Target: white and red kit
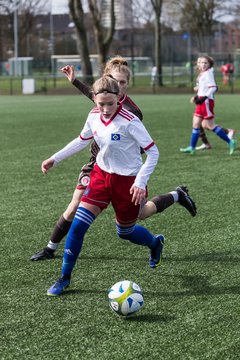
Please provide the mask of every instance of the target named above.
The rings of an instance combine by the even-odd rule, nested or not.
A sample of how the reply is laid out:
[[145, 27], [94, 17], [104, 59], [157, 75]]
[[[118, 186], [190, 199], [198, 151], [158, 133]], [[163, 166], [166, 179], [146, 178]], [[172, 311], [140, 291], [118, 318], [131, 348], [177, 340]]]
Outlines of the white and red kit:
[[209, 69], [201, 73], [198, 77], [198, 89], [197, 96], [201, 98], [202, 97], [207, 96], [207, 98], [204, 102], [203, 104], [197, 104], [195, 110], [194, 115], [200, 117], [204, 119], [210, 119], [214, 117], [214, 94], [217, 90], [217, 86], [214, 77], [213, 68], [209, 68]]
[[[93, 141], [90, 146], [91, 156], [90, 161], [82, 167], [79, 175], [78, 182], [76, 189], [77, 189], [81, 190], [86, 188], [90, 180], [90, 174], [94, 166], [99, 148], [95, 141]], [[132, 99], [125, 94], [122, 97], [119, 101], [120, 104], [127, 110], [133, 113], [134, 114], [142, 121], [143, 117], [143, 115], [141, 111], [138, 107], [132, 100]], [[74, 79], [73, 84], [75, 87], [79, 89], [81, 93], [88, 97], [89, 99], [93, 101], [93, 92], [91, 88], [77, 79]], [[141, 148], [141, 152], [143, 153], [143, 151]]]
[[[115, 210], [117, 219], [121, 223], [131, 222], [136, 221], [140, 206], [136, 206], [131, 202], [132, 196], [129, 191], [133, 184], [137, 187], [145, 189], [149, 178], [157, 163], [159, 154], [157, 148], [142, 122], [132, 113], [124, 109], [120, 105], [112, 118], [105, 120], [101, 114], [98, 108], [94, 108], [89, 114], [83, 129], [79, 137], [75, 139], [64, 148], [51, 157], [57, 163], [66, 158], [76, 153], [87, 146], [93, 137], [100, 149], [96, 158], [96, 164], [91, 174], [90, 183], [83, 196], [82, 201], [96, 205], [103, 209], [111, 202]], [[140, 152], [140, 146], [144, 150], [147, 156], [145, 163], [143, 164]]]

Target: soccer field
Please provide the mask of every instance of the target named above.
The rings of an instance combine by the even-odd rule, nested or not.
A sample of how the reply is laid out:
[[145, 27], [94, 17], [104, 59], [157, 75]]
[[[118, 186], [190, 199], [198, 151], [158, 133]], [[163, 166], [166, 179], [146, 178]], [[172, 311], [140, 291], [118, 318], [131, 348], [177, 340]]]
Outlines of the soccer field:
[[[193, 156], [180, 153], [178, 148], [188, 146], [191, 129], [193, 107], [187, 95], [137, 95], [132, 97], [143, 111], [145, 125], [158, 145], [161, 156], [157, 167], [149, 182], [149, 197], [173, 190], [177, 185], [186, 184], [198, 206], [198, 215], [193, 219], [185, 209], [176, 204], [165, 211], [141, 222], [155, 234], [163, 233], [166, 238], [162, 265], [156, 269], [148, 268], [148, 250], [118, 238], [115, 227], [114, 214], [111, 207], [101, 214], [86, 235], [82, 252], [73, 274], [71, 287], [59, 298], [48, 298], [46, 291], [60, 275], [62, 254], [64, 242], [60, 246], [55, 260], [31, 262], [30, 257], [47, 244], [53, 226], [70, 201], [81, 166], [90, 159], [88, 148], [60, 164], [45, 176], [40, 171], [41, 162], [78, 135], [93, 104], [82, 96], [0, 96], [1, 204], [1, 249], [0, 358], [4, 360], [26, 359], [141, 360], [238, 360], [240, 352], [240, 284], [240, 224], [239, 215], [240, 193], [239, 189], [240, 157], [239, 145], [231, 157], [227, 145], [214, 134], [207, 133], [213, 146], [213, 150], [198, 152]], [[123, 320], [110, 310], [107, 299], [107, 289], [116, 282], [124, 279], [129, 279], [139, 284], [143, 290], [145, 303], [141, 311], [131, 318]], [[236, 140], [239, 136], [239, 95], [218, 95], [216, 99], [216, 123], [236, 129]]]

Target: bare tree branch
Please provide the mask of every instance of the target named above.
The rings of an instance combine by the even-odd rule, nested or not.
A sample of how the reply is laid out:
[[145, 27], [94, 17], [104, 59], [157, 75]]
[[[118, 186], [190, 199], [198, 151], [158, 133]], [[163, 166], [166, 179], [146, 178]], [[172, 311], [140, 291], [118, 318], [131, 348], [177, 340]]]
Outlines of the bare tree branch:
[[107, 59], [107, 55], [112, 41], [115, 29], [115, 13], [114, 8], [115, 0], [110, 0], [109, 4], [110, 6], [109, 10], [110, 24], [108, 29], [103, 27], [102, 14], [101, 10], [98, 6], [98, 0], [88, 0], [89, 8], [92, 15], [95, 35], [98, 53], [100, 66], [103, 67]]
[[86, 31], [84, 19], [85, 17], [82, 4], [82, 1], [78, 0], [69, 0], [68, 2], [70, 13], [71, 18], [75, 25], [77, 40], [77, 45], [79, 53], [81, 57], [82, 72], [83, 76], [83, 81], [87, 83], [92, 83], [93, 81], [92, 65], [91, 65], [88, 46], [87, 33]]

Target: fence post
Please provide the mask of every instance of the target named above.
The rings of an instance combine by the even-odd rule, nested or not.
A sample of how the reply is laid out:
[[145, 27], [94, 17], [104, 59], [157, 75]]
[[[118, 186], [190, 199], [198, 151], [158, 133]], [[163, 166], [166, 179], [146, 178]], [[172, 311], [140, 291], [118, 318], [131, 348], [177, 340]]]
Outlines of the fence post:
[[156, 85], [155, 81], [153, 82], [152, 83], [152, 93], [155, 94], [156, 92]]
[[229, 76], [229, 85], [231, 90], [231, 94], [235, 93], [234, 92], [234, 77], [232, 73], [230, 73]]
[[56, 76], [54, 72], [53, 79], [53, 87], [56, 88]]
[[44, 90], [46, 96], [47, 93], [47, 78], [45, 75], [44, 80]]
[[13, 95], [13, 86], [12, 81], [13, 83], [12, 79], [12, 76], [10, 76], [10, 95]]

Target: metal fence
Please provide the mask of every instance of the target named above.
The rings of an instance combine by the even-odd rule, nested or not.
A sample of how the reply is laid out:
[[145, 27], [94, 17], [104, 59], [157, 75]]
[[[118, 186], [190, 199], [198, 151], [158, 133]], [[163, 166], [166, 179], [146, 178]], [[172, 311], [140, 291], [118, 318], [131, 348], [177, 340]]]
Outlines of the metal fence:
[[[76, 94], [77, 91], [62, 74], [54, 76], [47, 74], [43, 75], [27, 76], [22, 77], [6, 76], [0, 76], [0, 95], [40, 94]], [[156, 82], [153, 82], [150, 73], [141, 75], [137, 74], [133, 74], [132, 82], [129, 87], [129, 92], [142, 93], [167, 93], [171, 92], [176, 93], [192, 92], [192, 89], [195, 84], [195, 79], [196, 75], [193, 68], [191, 68], [188, 66], [164, 66], [162, 78], [163, 86], [161, 87], [157, 86]], [[240, 93], [240, 81], [236, 75], [234, 74], [229, 77], [229, 81], [224, 85], [222, 75], [219, 68], [215, 68], [215, 75], [216, 81], [219, 87], [219, 91], [225, 93]], [[31, 80], [28, 82], [31, 86], [26, 88], [26, 80]]]

